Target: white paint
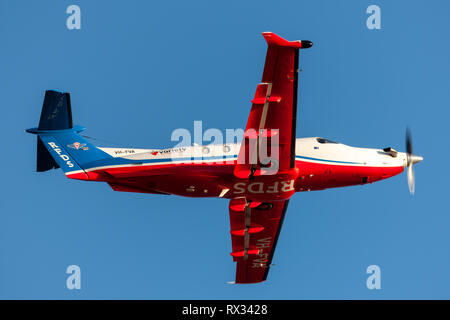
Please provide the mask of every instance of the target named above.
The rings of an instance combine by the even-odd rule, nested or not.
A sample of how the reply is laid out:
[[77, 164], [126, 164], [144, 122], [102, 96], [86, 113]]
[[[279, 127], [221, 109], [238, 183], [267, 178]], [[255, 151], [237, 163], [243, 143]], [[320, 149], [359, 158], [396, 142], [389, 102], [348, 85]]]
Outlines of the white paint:
[[[353, 147], [339, 143], [332, 143], [322, 144], [317, 141], [317, 137], [309, 138], [296, 138], [296, 160], [316, 163], [346, 166], [394, 167], [406, 167], [406, 153], [398, 152], [397, 157], [392, 157], [381, 149], [363, 148]], [[227, 144], [230, 148], [230, 152], [224, 152], [224, 145], [207, 145], [211, 152], [206, 155], [203, 152], [204, 146], [190, 146], [178, 148], [179, 152], [172, 152], [176, 148], [164, 149], [144, 149], [122, 148], [98, 148], [101, 150], [117, 158], [143, 161], [142, 166], [149, 166], [186, 163], [227, 163], [234, 166], [238, 155], [240, 147], [240, 143]], [[86, 168], [86, 172], [104, 169], [137, 166], [133, 164], [122, 165], [124, 164]], [[114, 155], [114, 151], [121, 150], [134, 150], [136, 153], [125, 156]], [[198, 159], [189, 161], [176, 159], [190, 157]], [[168, 160], [159, 162], [144, 162], [153, 159]], [[231, 157], [227, 159], [211, 159], [211, 157], [222, 157], [224, 156]], [[83, 171], [66, 172], [66, 175], [78, 173]], [[151, 153], [156, 151], [159, 151], [155, 156]], [[318, 150], [313, 148], [318, 146]]]

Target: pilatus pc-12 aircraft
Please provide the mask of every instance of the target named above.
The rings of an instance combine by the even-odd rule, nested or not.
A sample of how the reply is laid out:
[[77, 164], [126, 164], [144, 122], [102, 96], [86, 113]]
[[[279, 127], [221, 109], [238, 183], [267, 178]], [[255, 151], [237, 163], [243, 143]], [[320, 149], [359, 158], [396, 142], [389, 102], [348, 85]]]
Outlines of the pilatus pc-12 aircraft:
[[[256, 283], [266, 280], [289, 201], [295, 192], [307, 191], [371, 183], [397, 175], [407, 168], [408, 184], [412, 194], [414, 190], [414, 178], [412, 166], [423, 158], [413, 154], [409, 131], [406, 137], [406, 153], [399, 152], [392, 148], [379, 149], [357, 148], [334, 142], [320, 137], [296, 138], [298, 74], [299, 49], [311, 48], [311, 41], [288, 41], [270, 32], [262, 33], [268, 45], [262, 80], [257, 86], [242, 142], [231, 144], [201, 146], [197, 145], [180, 148], [162, 149], [104, 148], [95, 146], [79, 134], [85, 128], [73, 125], [69, 93], [46, 91], [39, 126], [26, 131], [37, 135], [37, 171], [41, 172], [60, 167], [68, 178], [81, 180], [106, 182], [116, 191], [121, 191], [194, 197], [218, 197], [228, 199], [233, 261], [237, 262], [235, 283]], [[260, 158], [259, 150], [265, 146], [268, 155], [277, 151], [277, 157]]]

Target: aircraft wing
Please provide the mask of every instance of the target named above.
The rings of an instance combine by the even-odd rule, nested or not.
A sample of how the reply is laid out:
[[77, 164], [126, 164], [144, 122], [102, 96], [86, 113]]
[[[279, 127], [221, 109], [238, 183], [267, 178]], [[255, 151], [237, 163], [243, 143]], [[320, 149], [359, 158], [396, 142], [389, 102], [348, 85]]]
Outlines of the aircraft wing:
[[[233, 261], [237, 262], [235, 283], [255, 283], [265, 281], [267, 277], [274, 253], [286, 210], [287, 210], [289, 200], [281, 201], [276, 201], [272, 203], [261, 203], [249, 202], [244, 198], [235, 198], [230, 201], [229, 208], [231, 230], [232, 248]], [[246, 221], [251, 218], [250, 226], [247, 233], [245, 231]], [[245, 259], [245, 251], [247, 254], [247, 259]], [[248, 248], [246, 252], [244, 248]]]
[[[312, 43], [308, 41], [288, 41], [271, 32], [262, 33], [268, 45], [262, 80], [257, 86], [246, 128], [238, 159], [238, 164], [235, 169], [235, 175], [241, 178], [248, 177], [252, 167], [247, 159], [256, 161], [258, 167], [260, 162], [257, 155], [258, 147], [252, 148], [251, 140], [263, 135], [262, 130], [278, 130], [279, 156], [279, 171], [295, 167], [295, 149], [297, 110], [298, 66], [299, 48], [310, 48]], [[269, 146], [268, 151], [271, 151]]]
[[[229, 205], [233, 259], [237, 264], [236, 278], [235, 283], [254, 283], [266, 280], [290, 197], [295, 192], [294, 183], [298, 173], [295, 163], [295, 152], [299, 49], [312, 47], [311, 41], [288, 41], [270, 32], [262, 33], [269, 44], [261, 83], [257, 87], [234, 172], [235, 181], [233, 195]], [[265, 146], [267, 158], [263, 158], [260, 151]]]

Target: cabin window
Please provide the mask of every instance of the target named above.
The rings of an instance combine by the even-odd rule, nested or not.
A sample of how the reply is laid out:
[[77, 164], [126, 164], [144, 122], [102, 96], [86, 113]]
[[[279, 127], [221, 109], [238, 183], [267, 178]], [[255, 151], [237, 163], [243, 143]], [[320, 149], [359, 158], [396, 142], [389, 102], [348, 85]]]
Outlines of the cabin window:
[[210, 149], [207, 147], [203, 147], [202, 152], [205, 154], [209, 154], [210, 153]]
[[227, 145], [224, 145], [223, 147], [223, 151], [226, 153], [230, 152], [231, 148]]
[[338, 143], [324, 138], [317, 138], [317, 141], [322, 144], [331, 143], [337, 144]]

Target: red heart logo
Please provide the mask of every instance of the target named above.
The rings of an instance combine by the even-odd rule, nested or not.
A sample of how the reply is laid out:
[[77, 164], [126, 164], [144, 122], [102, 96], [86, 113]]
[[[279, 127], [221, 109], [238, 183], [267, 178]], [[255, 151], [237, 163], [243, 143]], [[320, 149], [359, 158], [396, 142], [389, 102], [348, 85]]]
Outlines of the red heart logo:
[[150, 154], [154, 155], [157, 155], [158, 153], [159, 152], [155, 151]]

